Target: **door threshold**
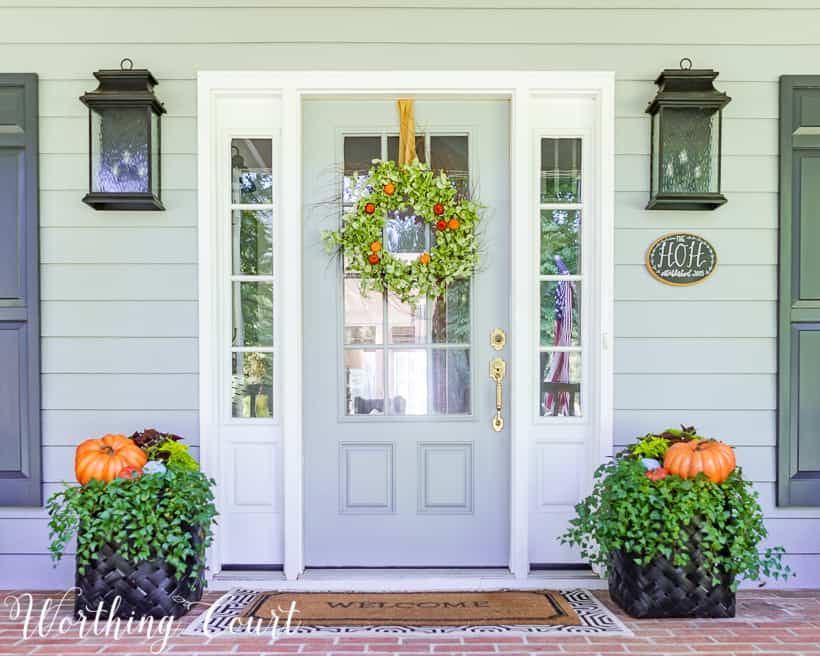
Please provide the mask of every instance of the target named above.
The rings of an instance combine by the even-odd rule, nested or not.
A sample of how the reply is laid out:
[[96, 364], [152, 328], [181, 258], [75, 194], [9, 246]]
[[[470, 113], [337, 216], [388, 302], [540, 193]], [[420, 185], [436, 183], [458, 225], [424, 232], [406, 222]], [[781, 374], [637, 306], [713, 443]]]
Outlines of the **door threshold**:
[[517, 578], [507, 569], [410, 569], [378, 568], [366, 569], [350, 568], [328, 569], [321, 568], [313, 569], [309, 568], [295, 580], [287, 580], [281, 571], [224, 571], [217, 574], [210, 580], [209, 589], [221, 591], [239, 587], [254, 590], [271, 590], [315, 592], [439, 591], [490, 590], [521, 590], [545, 588], [556, 589], [576, 588], [605, 589], [607, 582], [589, 569], [565, 570], [532, 570], [526, 578]]

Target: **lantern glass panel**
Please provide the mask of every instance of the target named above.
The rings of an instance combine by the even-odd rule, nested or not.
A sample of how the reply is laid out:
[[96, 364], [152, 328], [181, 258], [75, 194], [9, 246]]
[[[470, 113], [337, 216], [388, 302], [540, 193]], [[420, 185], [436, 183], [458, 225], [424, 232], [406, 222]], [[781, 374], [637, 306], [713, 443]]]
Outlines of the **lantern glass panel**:
[[657, 195], [659, 183], [659, 172], [658, 161], [659, 157], [660, 129], [659, 130], [660, 117], [660, 113], [656, 113], [651, 116], [652, 124], [652, 142], [651, 181], [651, 193], [653, 197]]
[[719, 191], [718, 155], [719, 147], [720, 112], [713, 108], [690, 108], [666, 107], [661, 110], [660, 127], [660, 150], [659, 184], [661, 193], [714, 193]]
[[92, 168], [91, 184], [93, 192], [108, 193], [126, 193], [149, 192], [148, 114], [144, 107], [134, 108], [119, 108], [108, 107], [91, 110], [91, 146]]
[[149, 110], [151, 126], [151, 190], [154, 195], [160, 196], [160, 163], [161, 149], [160, 142], [161, 138], [160, 125], [160, 117]]

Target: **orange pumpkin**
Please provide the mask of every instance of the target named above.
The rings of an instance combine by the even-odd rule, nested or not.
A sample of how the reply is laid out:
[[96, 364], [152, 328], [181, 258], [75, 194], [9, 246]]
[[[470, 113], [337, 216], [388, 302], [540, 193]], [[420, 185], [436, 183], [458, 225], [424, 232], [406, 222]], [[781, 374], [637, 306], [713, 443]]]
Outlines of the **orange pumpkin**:
[[713, 483], [721, 483], [726, 480], [731, 473], [736, 467], [736, 459], [733, 449], [725, 443], [715, 440], [708, 440], [694, 439], [688, 441], [676, 443], [669, 447], [665, 455], [663, 466], [671, 473], [686, 479], [693, 479], [702, 471]]
[[77, 447], [75, 459], [75, 474], [79, 483], [83, 485], [94, 479], [107, 482], [116, 478], [123, 468], [130, 467], [140, 470], [147, 461], [146, 453], [126, 436], [117, 434], [107, 434], [99, 438], [94, 438], [86, 440]]

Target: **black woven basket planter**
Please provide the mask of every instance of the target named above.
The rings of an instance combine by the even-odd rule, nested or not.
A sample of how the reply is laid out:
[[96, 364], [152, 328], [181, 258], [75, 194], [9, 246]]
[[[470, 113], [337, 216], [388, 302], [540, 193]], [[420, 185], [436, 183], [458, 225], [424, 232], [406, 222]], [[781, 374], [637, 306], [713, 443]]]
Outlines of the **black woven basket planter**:
[[[89, 617], [94, 615], [101, 603], [104, 617], [108, 615], [117, 599], [118, 603], [114, 616], [125, 619], [132, 617], [181, 617], [189, 611], [192, 603], [201, 599], [204, 585], [204, 567], [200, 571], [199, 576], [193, 580], [189, 577], [196, 563], [190, 558], [185, 573], [180, 577], [174, 576], [174, 569], [161, 558], [133, 563], [122, 558], [111, 545], [104, 545], [82, 576], [77, 571], [76, 580], [77, 591], [74, 610], [78, 618], [81, 613]], [[201, 532], [191, 532], [194, 542], [201, 541]]]
[[711, 578], [703, 568], [703, 560], [699, 546], [699, 533], [694, 526], [689, 532], [689, 544], [690, 561], [685, 567], [677, 567], [663, 557], [656, 558], [646, 566], [638, 565], [632, 557], [621, 551], [613, 554], [609, 585], [610, 596], [626, 613], [635, 618], [730, 618], [735, 616], [735, 594], [730, 588], [734, 578], [725, 574], [717, 587], [712, 585]]

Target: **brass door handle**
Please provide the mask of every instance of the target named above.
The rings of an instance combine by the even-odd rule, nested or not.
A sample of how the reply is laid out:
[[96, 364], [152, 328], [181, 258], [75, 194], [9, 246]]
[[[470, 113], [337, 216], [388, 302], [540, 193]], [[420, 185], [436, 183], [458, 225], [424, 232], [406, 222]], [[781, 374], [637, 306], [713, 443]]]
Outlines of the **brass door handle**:
[[504, 421], [502, 414], [503, 402], [503, 395], [502, 382], [506, 374], [506, 363], [501, 357], [496, 357], [491, 360], [490, 365], [490, 378], [495, 381], [496, 411], [492, 421], [492, 427], [495, 432], [503, 431]]

